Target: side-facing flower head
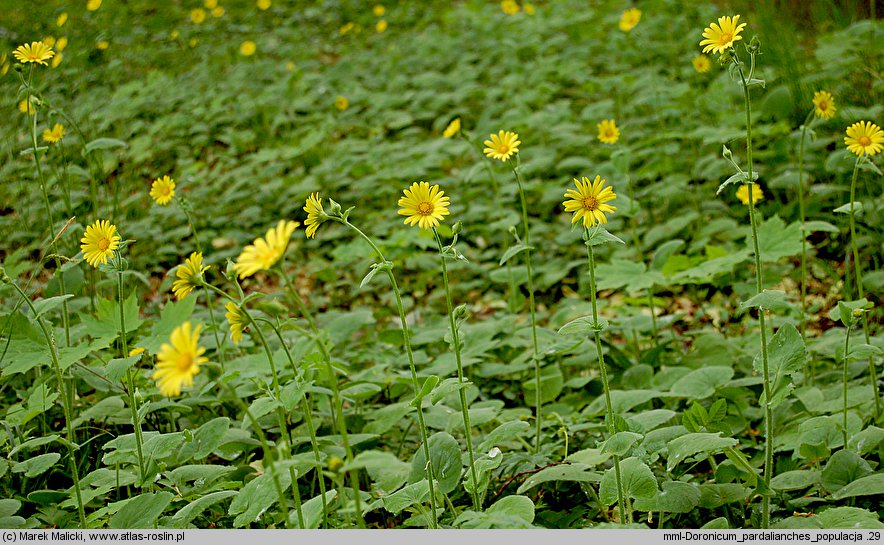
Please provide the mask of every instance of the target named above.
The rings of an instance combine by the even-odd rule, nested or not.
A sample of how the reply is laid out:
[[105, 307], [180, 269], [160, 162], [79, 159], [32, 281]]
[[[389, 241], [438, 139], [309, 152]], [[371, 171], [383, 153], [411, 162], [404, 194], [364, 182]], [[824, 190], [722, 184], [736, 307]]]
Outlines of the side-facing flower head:
[[883, 149], [882, 144], [884, 141], [884, 133], [878, 125], [868, 121], [860, 121], [847, 128], [844, 141], [849, 150], [858, 156], [867, 155], [874, 155]]
[[704, 30], [703, 35], [704, 39], [698, 44], [703, 47], [703, 53], [707, 53], [711, 52], [723, 54], [727, 50], [732, 47], [736, 41], [743, 40], [739, 33], [746, 27], [746, 23], [737, 24], [740, 17], [740, 14], [733, 17], [724, 16], [719, 18], [717, 23], [712, 23]]
[[249, 318], [245, 311], [240, 308], [235, 302], [228, 302], [225, 307], [227, 311], [226, 318], [229, 324], [230, 336], [234, 344], [238, 344], [242, 341], [243, 334], [248, 328], [250, 324]]
[[196, 24], [200, 24], [204, 22], [206, 18], [206, 11], [200, 8], [196, 8], [191, 10], [190, 14], [190, 18], [192, 22]]
[[603, 187], [606, 182], [597, 175], [592, 183], [586, 176], [581, 180], [573, 179], [577, 189], [568, 189], [565, 194], [566, 199], [563, 203], [566, 212], [573, 212], [572, 224], [582, 219], [585, 227], [607, 223], [606, 213], [612, 213], [616, 212], [616, 207], [606, 203], [613, 200], [617, 197], [611, 187]]
[[280, 220], [278, 224], [267, 231], [265, 238], [256, 238], [251, 245], [246, 246], [237, 259], [234, 268], [240, 279], [250, 276], [260, 271], [269, 269], [283, 256], [293, 232], [300, 224], [299, 222], [284, 220]]
[[175, 189], [176, 185], [173, 179], [166, 175], [161, 178], [158, 178], [152, 182], [151, 188], [149, 194], [155, 201], [159, 205], [164, 206], [170, 203], [175, 194]]
[[606, 144], [615, 144], [618, 140], [620, 136], [620, 131], [614, 119], [600, 121], [597, 126], [599, 132], [598, 136], [598, 140]]
[[[736, 191], [735, 196], [745, 205], [750, 205], [749, 190], [749, 184], [742, 184]], [[764, 199], [764, 194], [757, 182], [752, 184], [752, 203], [756, 204]]]
[[184, 298], [195, 289], [202, 285], [202, 273], [209, 269], [209, 266], [203, 266], [203, 257], [201, 252], [194, 252], [186, 259], [184, 264], [178, 266], [176, 273], [176, 279], [173, 283], [172, 288], [174, 294], [179, 300]]
[[63, 138], [65, 133], [65, 129], [63, 125], [57, 123], [50, 129], [44, 129], [42, 136], [43, 140], [48, 143], [57, 143]]
[[817, 91], [812, 100], [815, 108], [814, 111], [816, 117], [824, 119], [830, 119], [834, 117], [836, 112], [834, 97], [828, 91]]
[[503, 12], [508, 15], [514, 15], [518, 14], [521, 8], [518, 3], [514, 0], [502, 0], [500, 5]]
[[321, 224], [329, 218], [322, 206], [322, 200], [319, 196], [319, 193], [313, 192], [307, 199], [303, 210], [309, 215], [304, 223], [306, 227], [306, 236], [314, 239], [316, 231]]
[[87, 10], [90, 11], [94, 11], [98, 10], [101, 6], [102, 2], [102, 0], [88, 0], [87, 3]]
[[461, 128], [461, 120], [459, 117], [452, 120], [444, 130], [443, 135], [444, 138], [451, 138], [455, 136], [460, 132]]
[[404, 223], [411, 225], [417, 225], [422, 229], [429, 230], [439, 225], [439, 221], [451, 212], [447, 208], [450, 204], [450, 200], [437, 185], [430, 186], [428, 182], [423, 181], [414, 183], [403, 191], [404, 196], [399, 199], [398, 204], [401, 208], [397, 213], [406, 216]]
[[13, 54], [20, 63], [35, 63], [43, 65], [47, 65], [46, 61], [52, 58], [55, 54], [50, 47], [41, 41], [35, 41], [28, 44], [21, 45], [14, 50]]
[[641, 16], [641, 11], [636, 8], [630, 8], [624, 11], [619, 22], [619, 29], [624, 32], [629, 32], [639, 23]]
[[34, 101], [35, 97], [31, 97], [32, 99], [30, 103], [26, 100], [19, 101], [18, 108], [21, 113], [26, 113], [29, 115], [33, 115], [36, 113], [36, 109], [34, 105]]
[[512, 155], [519, 152], [519, 145], [522, 143], [518, 140], [519, 136], [515, 132], [501, 130], [498, 134], [490, 134], [490, 140], [483, 141], [485, 146], [484, 151], [487, 157], [494, 159], [498, 159], [504, 162], [508, 161]]
[[84, 255], [85, 260], [92, 266], [97, 268], [100, 264], [104, 264], [113, 256], [114, 252], [119, 246], [121, 238], [117, 233], [117, 228], [107, 220], [98, 220], [94, 223], [86, 227], [84, 235], [81, 240], [81, 249]]
[[187, 321], [173, 330], [169, 343], [163, 343], [158, 354], [156, 368], [152, 376], [157, 382], [157, 386], [162, 394], [168, 396], [179, 396], [183, 386], [192, 386], [194, 377], [199, 371], [202, 364], [209, 360], [202, 356], [207, 350], [199, 345], [199, 336], [201, 324], [192, 329], [191, 322]]
[[692, 63], [695, 70], [699, 73], [705, 73], [709, 71], [711, 67], [711, 63], [709, 58], [706, 54], [701, 54], [696, 56], [692, 59]]

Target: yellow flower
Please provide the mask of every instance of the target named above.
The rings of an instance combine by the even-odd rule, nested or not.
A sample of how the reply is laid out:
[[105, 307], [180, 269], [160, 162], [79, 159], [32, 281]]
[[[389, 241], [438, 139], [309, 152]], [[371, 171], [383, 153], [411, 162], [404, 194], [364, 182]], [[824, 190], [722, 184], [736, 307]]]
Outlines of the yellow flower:
[[104, 50], [108, 49], [109, 45], [109, 41], [105, 40], [101, 40], [97, 42], [96, 47], [96, 48], [100, 50]]
[[28, 113], [29, 115], [33, 115], [37, 112], [34, 106], [33, 101], [29, 104], [27, 100], [23, 100], [18, 103], [18, 108], [21, 113]]
[[256, 4], [259, 9], [263, 11], [269, 9], [271, 6], [271, 0], [257, 0]]
[[42, 41], [47, 47], [51, 48], [55, 45], [56, 41], [54, 37], [52, 36], [45, 36]]
[[235, 302], [228, 302], [225, 308], [227, 309], [226, 316], [229, 326], [231, 339], [235, 344], [239, 344], [242, 340], [243, 334], [248, 328], [250, 324], [250, 320], [246, 312], [239, 307]]
[[290, 72], [294, 71], [296, 67], [295, 63], [292, 61], [288, 61], [286, 64], [286, 70]]
[[63, 125], [56, 123], [51, 130], [46, 128], [43, 132], [42, 137], [45, 142], [52, 143], [57, 143], [63, 138], [65, 133], [65, 129]]
[[884, 133], [876, 124], [866, 121], [860, 121], [847, 128], [844, 141], [850, 151], [859, 156], [865, 154], [870, 155], [874, 155], [882, 150], [882, 142], [884, 142]]
[[218, 0], [204, 0], [203, 4], [206, 9], [213, 9], [218, 6]]
[[222, 17], [225, 13], [225, 9], [221, 6], [217, 6], [211, 10], [212, 16], [216, 18], [218, 18]]
[[203, 266], [203, 257], [201, 252], [194, 252], [186, 259], [184, 264], [178, 266], [176, 273], [176, 279], [173, 283], [172, 288], [174, 294], [179, 300], [184, 298], [195, 289], [202, 285], [202, 273], [210, 268], [207, 266]]
[[490, 140], [484, 141], [485, 148], [483, 150], [487, 157], [494, 159], [498, 159], [504, 162], [508, 160], [514, 153], [518, 153], [521, 142], [518, 139], [518, 134], [508, 131], [501, 130], [498, 134], [490, 134]]
[[87, 3], [87, 10], [91, 11], [95, 11], [99, 9], [102, 3], [102, 0], [88, 0]]
[[382, 19], [382, 20], [378, 21], [375, 26], [376, 28], [376, 32], [378, 33], [382, 33], [386, 31], [388, 27], [388, 25], [387, 21]]
[[133, 347], [129, 352], [128, 356], [130, 357], [143, 354], [146, 350], [145, 348], [141, 347]]
[[566, 212], [573, 212], [572, 224], [583, 218], [584, 227], [607, 223], [606, 213], [612, 213], [616, 212], [616, 207], [605, 203], [617, 198], [611, 187], [603, 187], [606, 181], [598, 176], [592, 182], [586, 177], [582, 177], [582, 180], [573, 179], [577, 189], [568, 189], [564, 196], [568, 199], [562, 202]]
[[192, 329], [191, 322], [187, 321], [173, 330], [170, 339], [171, 344], [163, 343], [157, 356], [156, 370], [151, 377], [157, 381], [157, 385], [161, 393], [166, 396], [175, 396], [180, 395], [182, 386], [192, 386], [194, 377], [199, 371], [201, 365], [209, 360], [202, 356], [207, 350], [199, 345], [199, 336], [201, 324]]
[[709, 57], [704, 54], [700, 54], [692, 59], [692, 63], [695, 70], [699, 73], [705, 73], [709, 71], [711, 67], [711, 63]]
[[322, 206], [322, 200], [317, 192], [313, 192], [308, 198], [303, 209], [309, 215], [304, 223], [306, 227], [306, 236], [309, 238], [315, 238], [315, 233], [319, 226], [328, 218]]
[[177, 40], [180, 36], [180, 32], [176, 29], [170, 32], [170, 39], [175, 40]]
[[57, 26], [60, 27], [64, 26], [68, 19], [68, 15], [65, 11], [57, 17], [56, 22]]
[[702, 53], [707, 53], [711, 52], [723, 54], [726, 50], [733, 47], [735, 41], [742, 40], [740, 33], [747, 23], [737, 24], [740, 17], [740, 14], [733, 17], [723, 16], [718, 19], [718, 23], [713, 23], [703, 31], [704, 40], [699, 43], [700, 46], [705, 46]]
[[834, 98], [828, 91], [817, 91], [814, 96], [812, 101], [815, 107], [815, 115], [820, 118], [826, 119], [830, 119], [834, 117], [836, 110], [834, 102]]
[[52, 59], [51, 64], [51, 68], [56, 68], [61, 63], [63, 59], [63, 53], [59, 53]]
[[28, 44], [24, 44], [16, 48], [12, 53], [20, 63], [37, 63], [43, 65], [47, 65], [46, 61], [52, 58], [54, 54], [50, 47], [40, 41], [35, 41]]
[[616, 125], [615, 120], [611, 119], [612, 120], [602, 120], [597, 126], [599, 131], [598, 140], [606, 144], [614, 144], [619, 140], [620, 132]]
[[349, 106], [349, 102], [347, 98], [343, 96], [338, 96], [335, 100], [335, 107], [340, 111], [345, 111]]
[[460, 132], [461, 128], [461, 118], [454, 118], [448, 125], [443, 132], [443, 138], [452, 138]]
[[204, 22], [206, 18], [206, 11], [200, 8], [197, 8], [190, 11], [190, 18], [192, 22], [196, 24], [200, 24]]
[[408, 217], [403, 222], [409, 225], [417, 225], [422, 229], [429, 230], [439, 225], [439, 220], [450, 214], [448, 207], [451, 201], [437, 185], [430, 186], [427, 182], [413, 183], [410, 188], [404, 189], [404, 196], [399, 199], [398, 204], [401, 208], [397, 213]]
[[500, 5], [503, 12], [508, 15], [513, 15], [517, 14], [520, 10], [518, 3], [514, 0], [503, 0]]
[[355, 24], [352, 22], [348, 22], [340, 27], [339, 32], [340, 35], [345, 35], [355, 28]]
[[68, 43], [68, 39], [66, 36], [62, 36], [57, 40], [56, 44], [56, 48], [59, 53], [60, 54], [66, 47]]
[[291, 235], [300, 224], [294, 221], [280, 220], [276, 227], [269, 229], [265, 238], [256, 238], [252, 244], [245, 247], [237, 259], [234, 268], [240, 279], [253, 275], [257, 272], [271, 268], [283, 255], [289, 242]]
[[198, 43], [198, 39], [195, 37], [191, 37], [189, 41], [188, 42], [189, 47], [191, 48], [195, 48]]
[[84, 235], [81, 240], [81, 250], [87, 263], [96, 268], [101, 264], [106, 263], [109, 258], [113, 256], [114, 252], [119, 246], [121, 238], [117, 233], [117, 228], [107, 220], [97, 220], [94, 224], [87, 226]]
[[528, 15], [534, 15], [536, 10], [535, 6], [532, 4], [526, 2], [525, 4], [524, 2], [523, 8], [524, 12]]
[[[749, 186], [751, 184], [742, 184], [736, 191], [736, 197], [745, 205], [750, 205]], [[765, 198], [760, 186], [756, 183], [752, 184], [752, 200], [753, 204], [757, 203]]]
[[250, 40], [246, 40], [241, 44], [240, 49], [240, 54], [244, 56], [252, 56], [256, 51], [256, 44]]
[[175, 189], [176, 185], [172, 178], [168, 176], [163, 176], [162, 178], [158, 178], [152, 182], [151, 188], [149, 194], [155, 201], [159, 205], [163, 206], [169, 204], [175, 195]]
[[630, 8], [624, 11], [619, 22], [620, 31], [627, 32], [631, 31], [639, 22], [641, 17], [641, 11], [636, 8]]
[[9, 64], [7, 63], [2, 63], [2, 66], [0, 66], [0, 76], [4, 75], [8, 72], [9, 68]]

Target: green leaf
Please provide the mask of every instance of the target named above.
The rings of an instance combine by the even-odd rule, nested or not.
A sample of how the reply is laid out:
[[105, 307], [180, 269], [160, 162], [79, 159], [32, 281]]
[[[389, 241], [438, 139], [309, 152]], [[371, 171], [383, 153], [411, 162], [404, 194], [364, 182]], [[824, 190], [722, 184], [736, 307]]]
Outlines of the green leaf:
[[595, 471], [591, 471], [591, 466], [580, 463], [571, 463], [569, 464], [562, 464], [545, 468], [532, 475], [521, 484], [517, 490], [517, 494], [522, 494], [535, 487], [546, 482], [563, 481], [590, 482], [600, 482], [602, 478], [601, 474]]
[[699, 502], [699, 506], [709, 509], [714, 509], [730, 503], [743, 502], [750, 493], [749, 489], [739, 484], [734, 483], [716, 484], [704, 484], [700, 485], [700, 490], [701, 494]]
[[609, 439], [605, 441], [601, 449], [603, 453], [609, 453], [616, 456], [624, 456], [630, 451], [635, 444], [643, 439], [643, 435], [632, 432], [624, 431], [613, 434]]
[[[120, 310], [118, 301], [101, 298], [96, 298], [96, 316], [83, 316], [82, 321], [88, 333], [93, 339], [110, 341], [117, 338], [121, 329], [120, 320]], [[136, 293], [133, 291], [124, 303], [124, 312], [127, 332], [132, 332], [138, 329], [142, 323], [140, 319]], [[167, 337], [164, 342], [169, 342]]]
[[[306, 501], [302, 505], [302, 512], [305, 524], [305, 529], [317, 529], [322, 521], [323, 515], [323, 496], [319, 495]], [[325, 492], [325, 500], [326, 504], [330, 504], [334, 500], [337, 495], [337, 491], [333, 489]], [[293, 528], [299, 528], [298, 516], [296, 511], [289, 514]]]
[[[233, 528], [241, 528], [255, 521], [275, 503], [280, 499], [273, 478], [272, 472], [276, 472], [284, 495], [291, 484], [291, 475], [289, 471], [284, 471], [272, 465], [265, 473], [250, 481], [241, 489], [229, 507], [228, 514], [236, 516], [233, 523]], [[282, 501], [288, 501], [288, 497]]]
[[665, 278], [659, 271], [647, 271], [644, 263], [613, 258], [610, 263], [597, 265], [598, 290], [617, 289], [626, 287], [626, 291], [631, 293], [648, 289], [657, 284], [665, 283]]
[[781, 473], [776, 475], [771, 479], [770, 486], [773, 489], [779, 491], [788, 491], [804, 489], [816, 485], [820, 482], [820, 472], [815, 470], [794, 470]]
[[451, 377], [442, 381], [432, 392], [431, 399], [431, 403], [435, 405], [444, 398], [464, 388], [466, 388], [473, 384], [472, 382], [468, 381], [461, 382], [458, 377]]
[[829, 311], [828, 316], [832, 321], [840, 321], [845, 324], [845, 321], [841, 319], [841, 315], [842, 307], [850, 311], [851, 316], [846, 318], [849, 322], [852, 318], [852, 311], [858, 309], [864, 309], [869, 306], [869, 302], [866, 298], [862, 298], [854, 301], [839, 301], [837, 306], [834, 307]]
[[818, 515], [819, 521], [823, 529], [875, 529], [884, 528], [884, 524], [879, 519], [877, 514], [864, 509], [852, 507], [836, 507], [825, 510]]
[[672, 471], [682, 461], [688, 458], [702, 453], [707, 455], [715, 453], [736, 445], [738, 441], [732, 438], [721, 437], [719, 433], [691, 433], [676, 438], [668, 442], [668, 451], [667, 470]]
[[385, 509], [394, 514], [398, 514], [403, 510], [416, 504], [429, 500], [429, 484], [428, 480], [424, 479], [408, 485], [396, 492], [388, 496], [383, 497], [382, 501]]
[[520, 495], [513, 495], [502, 498], [489, 507], [486, 512], [494, 515], [498, 515], [520, 519], [531, 524], [534, 520], [535, 514], [535, 507], [533, 502], [530, 498]]
[[223, 490], [210, 493], [191, 502], [182, 508], [169, 520], [168, 524], [173, 528], [186, 528], [192, 520], [201, 514], [207, 508], [228, 498], [237, 494], [237, 491], [231, 490]]
[[184, 444], [178, 454], [178, 460], [181, 462], [187, 461], [191, 459], [198, 460], [205, 458], [215, 450], [221, 443], [230, 425], [230, 419], [226, 417], [218, 417], [205, 423], [196, 430], [191, 441]]
[[833, 498], [836, 500], [852, 497], [870, 495], [884, 496], [884, 473], [877, 473], [863, 477], [844, 486], [833, 494]]
[[160, 492], [143, 494], [124, 501], [125, 503], [110, 519], [108, 525], [110, 529], [131, 529], [152, 528], [155, 522], [163, 511], [171, 502], [175, 495], [170, 492], [164, 491]]
[[[716, 192], [716, 195], [720, 195], [724, 189], [730, 185], [741, 183], [740, 184], [748, 183], [750, 181], [747, 173], [740, 172], [731, 176], [721, 183], [719, 187]], [[752, 173], [752, 182], [756, 181], [759, 177], [758, 171]]]
[[[162, 344], [168, 343], [173, 330], [189, 319], [192, 315], [197, 299], [196, 295], [192, 295], [180, 300], [166, 304], [160, 312], [160, 318], [151, 328], [150, 334], [137, 342], [136, 346], [144, 348], [148, 352], [152, 354], [158, 353]], [[128, 315], [126, 321], [128, 330], [130, 322]]]
[[141, 355], [137, 355], [123, 358], [117, 358], [110, 360], [104, 368], [104, 375], [106, 379], [112, 383], [117, 384], [121, 383], [123, 378], [127, 375], [127, 370], [137, 364], [141, 359]]
[[415, 397], [410, 404], [416, 408], [421, 406], [423, 398], [430, 394], [439, 382], [439, 377], [435, 375], [430, 375], [424, 382], [419, 393]]
[[833, 224], [823, 221], [805, 221], [803, 232], [805, 236], [815, 232], [819, 232], [840, 233], [840, 230]]
[[37, 456], [16, 464], [11, 471], [14, 473], [20, 473], [24, 472], [26, 477], [35, 477], [43, 473], [52, 468], [62, 455], [53, 452]]
[[59, 306], [67, 300], [75, 296], [72, 294], [67, 294], [39, 300], [33, 303], [34, 309], [36, 310], [37, 316], [41, 316]]
[[[637, 458], [633, 457], [620, 461], [621, 475], [625, 493], [632, 498], [653, 498], [658, 492], [656, 479], [648, 466]], [[599, 499], [603, 505], [612, 505], [618, 501], [615, 471], [613, 467], [607, 470], [602, 478], [599, 491]]]
[[692, 371], [674, 383], [670, 392], [675, 395], [696, 399], [703, 399], [712, 396], [718, 388], [730, 381], [734, 374], [734, 370], [730, 367], [720, 366], [713, 366], [697, 369]]
[[[805, 346], [801, 335], [793, 325], [785, 323], [770, 340], [768, 345], [770, 382], [773, 394], [770, 401], [771, 407], [776, 407], [786, 398], [793, 388], [790, 378], [793, 374], [803, 370], [805, 362]], [[760, 375], [763, 371], [762, 357], [760, 353], [754, 357], [753, 367]], [[764, 394], [759, 403], [765, 403]]]
[[531, 426], [528, 422], [520, 420], [513, 420], [502, 424], [486, 435], [482, 442], [478, 447], [477, 451], [486, 451], [495, 446], [499, 446], [506, 442], [513, 441], [518, 437], [522, 435], [529, 430]]
[[597, 246], [609, 243], [618, 243], [623, 245], [627, 244], [623, 240], [612, 234], [603, 227], [598, 227], [590, 231], [590, 238], [584, 242], [589, 246]]
[[856, 453], [849, 450], [839, 450], [832, 455], [827, 462], [822, 472], [821, 484], [830, 492], [834, 493], [854, 481], [872, 473], [872, 469], [867, 461]]
[[529, 251], [534, 249], [534, 247], [526, 245], [521, 242], [517, 244], [508, 248], [503, 255], [500, 260], [499, 265], [502, 266], [513, 257], [524, 251]]
[[[851, 203], [847, 203], [833, 210], [833, 212], [845, 214], [849, 215], [851, 212]], [[858, 201], [853, 201], [853, 212], [856, 217], [859, 217], [863, 212], [863, 203]]]
[[85, 153], [89, 153], [98, 150], [102, 150], [118, 148], [127, 148], [128, 146], [126, 143], [120, 140], [111, 138], [98, 138], [88, 142], [85, 146]]
[[411, 466], [401, 460], [391, 453], [380, 451], [372, 450], [359, 453], [354, 460], [354, 464], [363, 466], [378, 488], [383, 491], [388, 492], [395, 490], [407, 481]]
[[[758, 226], [757, 232], [760, 256], [764, 262], [773, 262], [785, 257], [790, 257], [800, 254], [802, 236], [799, 222], [794, 222], [787, 227], [784, 221], [777, 216], [773, 216]], [[751, 238], [747, 238], [747, 242], [751, 244]]]
[[786, 295], [784, 291], [778, 290], [763, 290], [762, 292], [755, 295], [749, 299], [740, 303], [740, 309], [744, 310], [748, 308], [754, 308], [771, 309], [777, 307], [781, 307], [785, 305]]
[[634, 504], [635, 509], [642, 511], [658, 511], [668, 513], [688, 513], [695, 509], [699, 503], [701, 496], [701, 492], [697, 485], [678, 481], [667, 481], [662, 484], [662, 489], [653, 498], [638, 498]]
[[609, 327], [608, 321], [600, 317], [598, 323], [594, 322], [591, 316], [587, 315], [572, 320], [565, 324], [558, 330], [558, 334], [566, 336], [575, 336], [573, 335], [587, 336], [593, 334], [597, 331], [600, 333]]
[[[452, 492], [458, 485], [463, 467], [462, 460], [462, 455], [459, 444], [456, 439], [446, 432], [438, 432], [429, 437], [428, 444], [434, 480], [438, 482], [438, 490], [445, 494]], [[412, 462], [411, 469], [408, 479], [410, 483], [414, 484], [422, 480], [426, 481], [427, 473], [426, 468], [426, 459], [423, 447], [419, 447], [416, 452]]]

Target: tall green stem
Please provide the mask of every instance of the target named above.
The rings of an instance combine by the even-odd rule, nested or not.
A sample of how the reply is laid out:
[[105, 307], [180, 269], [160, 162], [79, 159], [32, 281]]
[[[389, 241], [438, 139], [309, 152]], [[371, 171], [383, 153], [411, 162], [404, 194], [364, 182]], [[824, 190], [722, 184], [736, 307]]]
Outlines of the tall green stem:
[[653, 287], [648, 287], [648, 302], [651, 315], [652, 334], [655, 348], [659, 347], [658, 332], [656, 317], [656, 311], [653, 296]]
[[850, 326], [848, 326], [846, 331], [843, 358], [843, 374], [842, 378], [843, 384], [843, 414], [842, 429], [844, 444], [844, 448], [847, 449], [848, 443], [848, 429], [847, 431], [848, 414], [847, 410], [848, 404], [848, 360], [849, 344]]
[[[801, 252], [800, 273], [800, 291], [802, 310], [801, 331], [802, 337], [806, 343], [807, 310], [806, 297], [807, 275], [806, 271], [807, 253], [807, 234], [805, 230], [806, 214], [804, 194], [805, 187], [804, 180], [804, 157], [806, 136], [807, 130], [813, 119], [813, 110], [811, 110], [802, 126], [802, 129], [799, 152], [799, 174], [798, 189], [799, 207], [801, 231], [802, 236], [801, 241], [802, 248]], [[805, 373], [807, 376], [807, 370], [805, 365]]]
[[[131, 414], [136, 443], [136, 449], [138, 461], [140, 482], [139, 486], [145, 486], [145, 467], [143, 455], [143, 441], [141, 424], [136, 403], [135, 392], [136, 387], [135, 380], [131, 367], [127, 367], [128, 393]], [[116, 259], [118, 269], [117, 276], [117, 283], [120, 314], [121, 357], [126, 358], [128, 355], [127, 334], [125, 322], [125, 310], [123, 290], [122, 258], [117, 252]]]
[[446, 258], [441, 240], [435, 227], [433, 232], [438, 248], [442, 271], [443, 283], [446, 298], [450, 328], [457, 368], [458, 380], [460, 387], [458, 388], [463, 418], [470, 468], [470, 472], [474, 485], [471, 493], [474, 509], [480, 510], [478, 494], [478, 482], [475, 466], [475, 457], [472, 444], [471, 429], [468, 404], [466, 399], [460, 340], [451, 295], [447, 269]]

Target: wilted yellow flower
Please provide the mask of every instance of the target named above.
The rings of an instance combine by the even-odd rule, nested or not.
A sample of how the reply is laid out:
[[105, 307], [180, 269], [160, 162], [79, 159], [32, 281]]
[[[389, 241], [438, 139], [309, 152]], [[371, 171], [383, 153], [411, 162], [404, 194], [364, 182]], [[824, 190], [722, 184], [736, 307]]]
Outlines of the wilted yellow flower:
[[51, 64], [51, 68], [55, 68], [61, 63], [63, 59], [63, 54], [59, 53], [52, 59]]
[[68, 43], [68, 38], [65, 36], [61, 36], [56, 42], [56, 49], [59, 53], [63, 51], [66, 47]]
[[142, 354], [146, 351], [146, 349], [142, 347], [133, 347], [129, 352], [128, 356], [130, 357]]
[[225, 13], [225, 9], [221, 6], [217, 6], [211, 10], [212, 15], [214, 18], [218, 18], [222, 17]]
[[866, 121], [860, 121], [847, 128], [844, 141], [850, 151], [859, 156], [866, 155], [874, 155], [882, 150], [882, 142], [884, 142], [884, 133], [876, 124]]
[[382, 19], [375, 24], [376, 32], [381, 33], [385, 32], [387, 30], [388, 26], [388, 25], [387, 21]]
[[335, 100], [335, 107], [340, 111], [345, 111], [349, 106], [349, 102], [347, 98], [343, 96], [338, 96]]
[[503, 12], [508, 15], [515, 15], [520, 11], [520, 7], [516, 1], [512, 0], [503, 0], [500, 5]]
[[241, 279], [252, 275], [259, 271], [269, 269], [283, 256], [293, 232], [300, 224], [294, 221], [280, 220], [276, 226], [267, 231], [266, 238], [256, 238], [252, 244], [245, 247], [237, 259], [234, 268]]
[[619, 140], [620, 132], [616, 125], [615, 120], [611, 119], [601, 121], [597, 126], [599, 132], [598, 139], [605, 144], [614, 144]]
[[737, 24], [740, 17], [740, 14], [733, 17], [723, 16], [718, 19], [718, 23], [713, 23], [703, 31], [704, 40], [699, 43], [700, 46], [705, 46], [702, 53], [707, 53], [711, 52], [723, 54], [726, 50], [732, 47], [736, 41], [742, 40], [740, 33], [747, 23]]
[[207, 350], [199, 345], [199, 336], [201, 324], [192, 329], [191, 322], [187, 321], [173, 330], [170, 339], [171, 344], [163, 343], [157, 356], [156, 370], [151, 377], [157, 381], [157, 386], [162, 394], [168, 396], [179, 396], [183, 386], [192, 386], [194, 377], [199, 371], [202, 364], [209, 360], [202, 356]]
[[240, 51], [241, 55], [246, 56], [252, 56], [256, 51], [256, 45], [252, 40], [247, 40], [242, 43], [240, 47]]
[[617, 198], [611, 187], [603, 187], [606, 181], [598, 176], [592, 182], [585, 176], [581, 180], [573, 179], [577, 189], [568, 189], [565, 194], [566, 200], [562, 203], [566, 212], [573, 212], [572, 223], [583, 220], [584, 227], [607, 223], [606, 213], [612, 213], [616, 212], [616, 207], [605, 203]]
[[309, 215], [305, 221], [306, 230], [305, 230], [307, 238], [314, 238], [316, 229], [328, 218], [322, 206], [322, 200], [317, 192], [313, 192], [308, 198], [303, 209]]
[[444, 138], [452, 138], [460, 132], [461, 128], [461, 120], [459, 117], [452, 120], [444, 130], [443, 135]]
[[210, 10], [213, 9], [218, 6], [218, 0], [204, 0], [203, 4], [205, 8]]
[[704, 54], [701, 54], [696, 56], [692, 59], [692, 63], [695, 70], [699, 73], [705, 73], [709, 71], [711, 67], [711, 63], [709, 57]]
[[641, 17], [641, 11], [636, 8], [630, 8], [624, 11], [619, 22], [620, 31], [627, 32], [631, 31], [639, 22]]
[[102, 1], [103, 0], [88, 0], [87, 3], [87, 10], [91, 11], [95, 11], [99, 9], [101, 7]]
[[430, 186], [427, 181], [413, 183], [410, 188], [404, 190], [404, 196], [399, 199], [398, 204], [401, 208], [397, 213], [406, 216], [404, 223], [411, 225], [417, 225], [422, 229], [429, 230], [439, 225], [439, 221], [449, 214], [450, 199], [440, 189], [438, 185]]
[[228, 302], [225, 307], [227, 311], [225, 316], [229, 324], [230, 336], [234, 344], [238, 344], [242, 341], [243, 333], [249, 328], [250, 320], [244, 309], [243, 311], [235, 302]]
[[263, 11], [269, 9], [271, 6], [271, 0], [257, 0], [256, 4], [259, 9]]
[[109, 258], [113, 256], [114, 252], [119, 246], [121, 238], [117, 233], [117, 228], [107, 220], [98, 220], [86, 228], [84, 235], [81, 240], [81, 250], [84, 254], [84, 258], [91, 266], [96, 267], [107, 262]]
[[109, 45], [109, 41], [105, 40], [101, 40], [97, 42], [96, 47], [96, 48], [100, 50], [104, 50], [108, 49]]
[[18, 108], [21, 113], [28, 113], [29, 115], [33, 115], [37, 112], [34, 106], [33, 101], [29, 104], [27, 100], [23, 100], [18, 103]]
[[385, 7], [382, 5], [378, 4], [373, 7], [373, 12], [374, 16], [379, 17], [383, 16], [385, 13]]
[[523, 4], [523, 8], [524, 12], [528, 15], [534, 15], [536, 10], [535, 6], [532, 4], [527, 2]]
[[518, 134], [510, 131], [505, 131], [501, 130], [498, 134], [490, 134], [490, 140], [484, 141], [485, 148], [483, 150], [487, 157], [494, 159], [498, 159], [504, 162], [508, 160], [514, 153], [518, 153], [521, 142], [518, 139]]
[[172, 178], [166, 175], [160, 178], [153, 180], [149, 194], [156, 202], [159, 205], [163, 206], [169, 204], [175, 195], [175, 189], [176, 185]]
[[830, 119], [835, 116], [836, 108], [834, 102], [834, 98], [828, 91], [817, 91], [812, 100], [815, 107], [815, 115], [820, 118], [826, 119]]
[[203, 257], [201, 252], [194, 252], [186, 259], [184, 264], [178, 266], [176, 273], [176, 279], [173, 283], [172, 288], [174, 294], [179, 300], [184, 298], [195, 289], [202, 285], [202, 273], [210, 268], [207, 266], [203, 266]]
[[12, 53], [20, 63], [35, 63], [43, 65], [47, 65], [46, 61], [52, 58], [54, 54], [50, 47], [45, 44], [41, 41], [35, 41], [28, 44], [24, 44], [16, 48]]
[[[737, 190], [735, 194], [738, 199], [745, 205], [749, 205], [750, 203], [749, 184], [742, 184]], [[757, 182], [752, 184], [752, 203], [756, 204], [764, 199], [764, 194]]]
[[56, 22], [57, 26], [60, 27], [64, 26], [68, 19], [68, 15], [67, 12], [63, 12], [57, 17]]
[[63, 138], [65, 133], [65, 129], [63, 125], [56, 123], [51, 130], [49, 129], [44, 129], [42, 136], [43, 140], [48, 143], [57, 143]]

